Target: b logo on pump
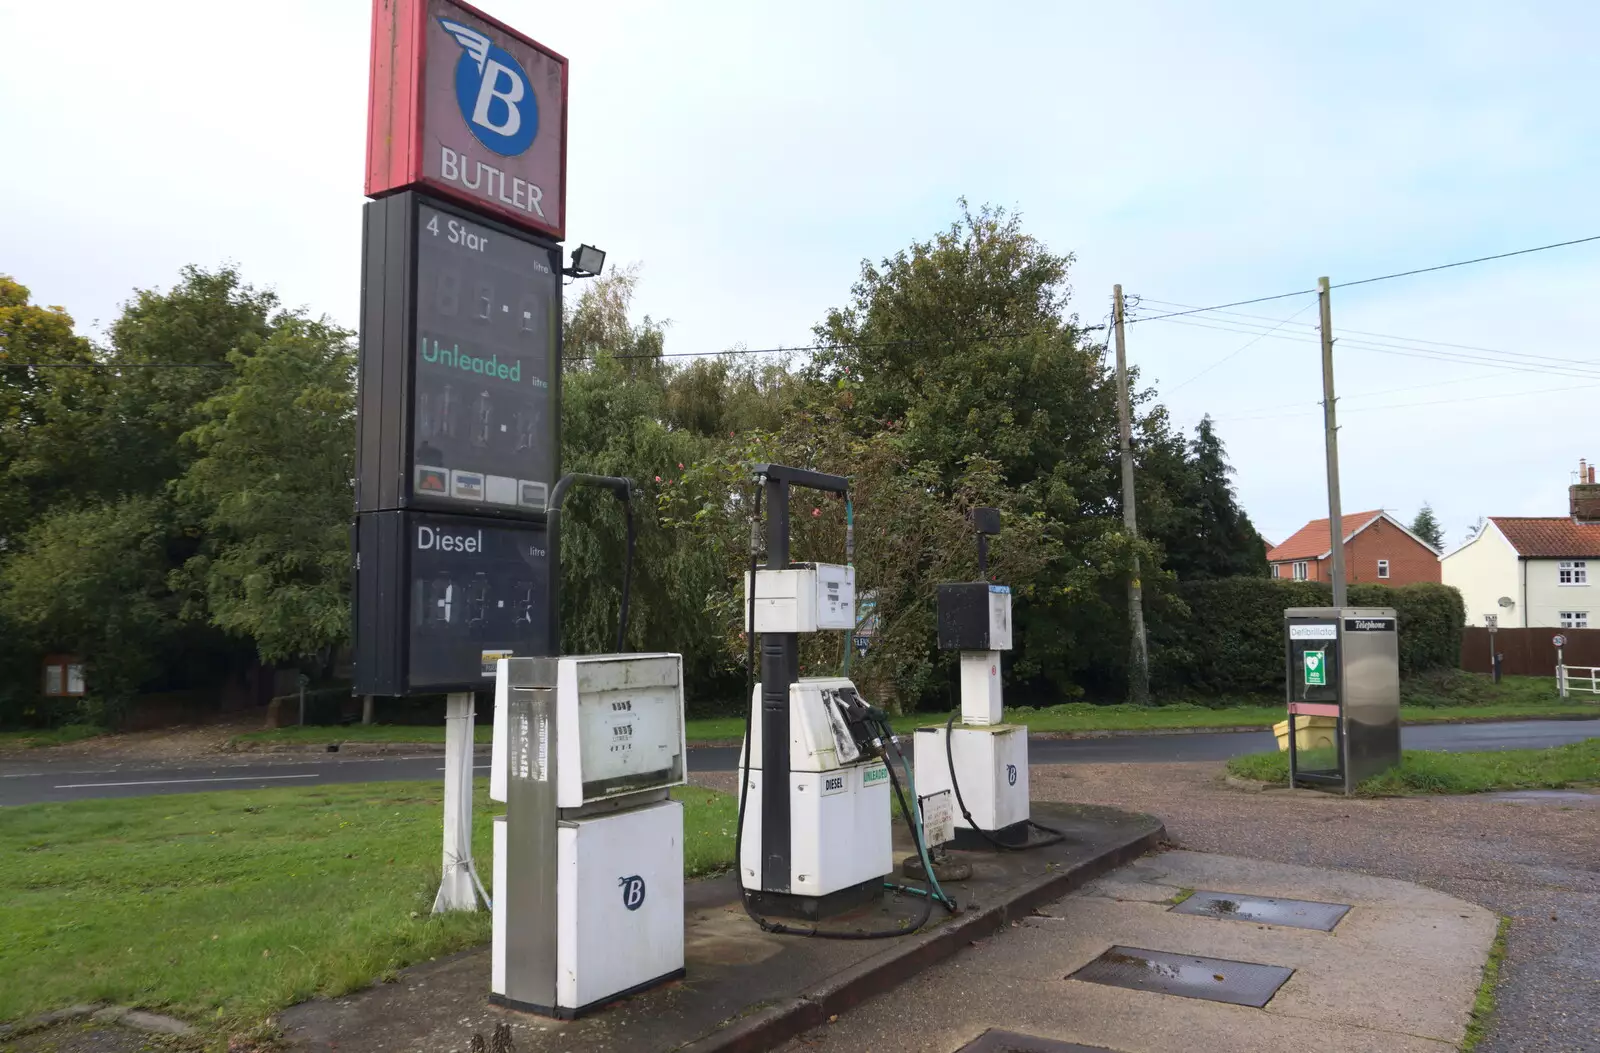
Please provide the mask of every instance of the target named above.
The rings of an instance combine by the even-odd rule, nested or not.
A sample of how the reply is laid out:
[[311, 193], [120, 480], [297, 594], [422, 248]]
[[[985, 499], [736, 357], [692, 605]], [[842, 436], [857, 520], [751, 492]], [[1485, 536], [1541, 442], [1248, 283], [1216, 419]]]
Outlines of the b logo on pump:
[[464, 49], [455, 70], [455, 93], [461, 114], [474, 138], [491, 151], [509, 157], [520, 155], [530, 147], [538, 131], [538, 106], [527, 75], [517, 60], [477, 30], [440, 17], [439, 23]]
[[646, 893], [646, 885], [642, 876], [635, 875], [619, 879], [619, 885], [622, 889], [623, 904], [628, 911], [637, 911], [644, 904]]
[[1015, 786], [1017, 781], [1017, 767], [1013, 764], [1006, 764], [1006, 770], [1008, 785]]

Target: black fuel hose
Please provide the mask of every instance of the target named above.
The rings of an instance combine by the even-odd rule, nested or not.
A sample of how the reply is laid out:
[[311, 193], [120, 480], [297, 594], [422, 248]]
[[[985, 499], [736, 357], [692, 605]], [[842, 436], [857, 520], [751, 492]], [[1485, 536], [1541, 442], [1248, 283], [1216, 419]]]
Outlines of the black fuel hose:
[[955, 711], [952, 711], [946, 725], [946, 752], [951, 784], [958, 805], [970, 828], [996, 848], [1007, 851], [1021, 851], [1030, 850], [1062, 842], [1066, 836], [1064, 832], [1029, 819], [1025, 821], [1030, 828], [1046, 833], [1046, 837], [1016, 845], [1004, 843], [979, 826], [965, 804], [960, 790], [953, 758], [953, 736]]

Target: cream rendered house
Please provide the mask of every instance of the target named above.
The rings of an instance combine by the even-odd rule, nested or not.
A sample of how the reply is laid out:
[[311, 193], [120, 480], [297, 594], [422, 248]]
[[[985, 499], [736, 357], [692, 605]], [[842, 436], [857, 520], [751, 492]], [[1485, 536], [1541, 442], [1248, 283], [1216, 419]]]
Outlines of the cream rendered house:
[[1578, 483], [1570, 488], [1570, 515], [1562, 517], [1489, 517], [1475, 537], [1441, 558], [1442, 583], [1459, 589], [1465, 604], [1467, 625], [1486, 625], [1486, 616], [1497, 616], [1499, 627], [1600, 628], [1600, 485], [1594, 484], [1595, 469], [1581, 463]]

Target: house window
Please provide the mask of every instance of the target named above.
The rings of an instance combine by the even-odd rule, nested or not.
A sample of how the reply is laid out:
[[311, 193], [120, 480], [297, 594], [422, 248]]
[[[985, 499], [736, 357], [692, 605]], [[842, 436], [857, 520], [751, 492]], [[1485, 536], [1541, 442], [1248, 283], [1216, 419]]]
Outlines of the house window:
[[1564, 611], [1559, 614], [1561, 628], [1588, 628], [1587, 611]]
[[1558, 584], [1564, 586], [1570, 586], [1587, 585], [1587, 562], [1580, 560], [1575, 561], [1560, 561], [1558, 568]]
[[1377, 560], [1377, 577], [1380, 579], [1386, 579], [1390, 577], [1390, 564], [1388, 560], [1384, 559]]
[[1300, 561], [1292, 564], [1292, 576], [1294, 580], [1300, 581], [1307, 580], [1307, 574], [1308, 564], [1304, 561]]
[[1277, 564], [1273, 564], [1270, 569], [1272, 578], [1279, 578], [1280, 570], [1280, 566]]

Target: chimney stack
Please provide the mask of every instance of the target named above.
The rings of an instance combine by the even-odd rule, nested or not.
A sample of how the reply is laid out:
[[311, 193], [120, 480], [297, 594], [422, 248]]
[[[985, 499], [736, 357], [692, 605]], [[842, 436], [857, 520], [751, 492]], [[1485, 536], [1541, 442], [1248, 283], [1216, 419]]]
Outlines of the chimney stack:
[[1576, 523], [1600, 523], [1600, 486], [1595, 483], [1596, 468], [1588, 463], [1586, 459], [1580, 459], [1578, 479], [1569, 489], [1570, 515]]

